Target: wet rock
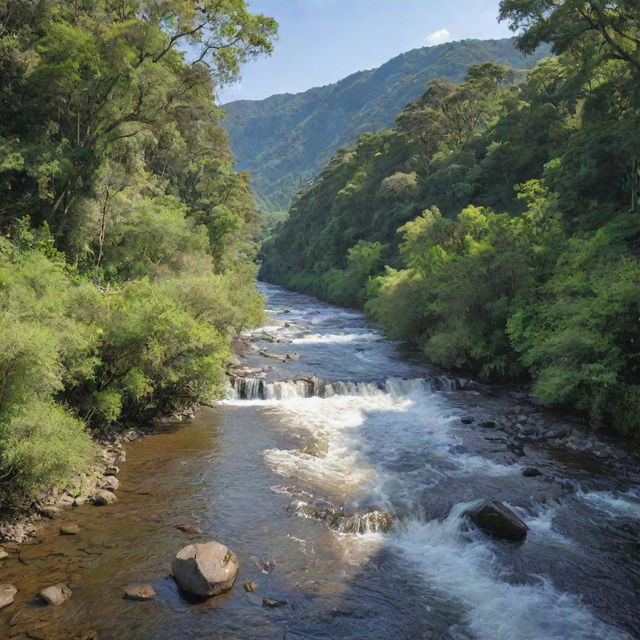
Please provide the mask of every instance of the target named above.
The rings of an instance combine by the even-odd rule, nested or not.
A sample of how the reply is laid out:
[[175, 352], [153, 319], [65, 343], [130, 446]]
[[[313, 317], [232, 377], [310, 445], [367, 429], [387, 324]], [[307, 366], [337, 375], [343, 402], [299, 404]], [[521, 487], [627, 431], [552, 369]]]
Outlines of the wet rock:
[[93, 500], [95, 505], [101, 506], [113, 504], [117, 499], [114, 493], [106, 490], [102, 490], [94, 495]]
[[61, 527], [60, 532], [61, 535], [78, 535], [80, 532], [80, 527], [76, 524], [68, 524]]
[[202, 533], [202, 530], [198, 527], [192, 525], [186, 524], [182, 524], [180, 525], [176, 525], [176, 528], [181, 531], [185, 533], [193, 535]]
[[1, 609], [13, 603], [15, 596], [17, 593], [17, 589], [14, 585], [10, 584], [0, 584], [0, 609]]
[[534, 467], [525, 467], [527, 468], [523, 469], [522, 474], [525, 477], [533, 477], [540, 476], [541, 474], [540, 470]]
[[286, 605], [288, 601], [284, 600], [281, 600], [264, 597], [263, 600], [263, 606], [271, 608], [274, 608]]
[[217, 595], [230, 589], [237, 575], [238, 565], [236, 554], [224, 545], [214, 541], [206, 543], [188, 545], [180, 550], [175, 556], [172, 567], [174, 579], [180, 588], [194, 595], [207, 598]]
[[460, 418], [461, 423], [466, 424], [472, 424], [475, 420], [476, 419], [472, 416], [464, 416]]
[[54, 519], [60, 516], [60, 509], [53, 505], [45, 505], [40, 508], [40, 513], [45, 517], [50, 519]]
[[494, 420], [485, 420], [480, 422], [478, 426], [482, 428], [486, 428], [493, 429], [498, 428], [498, 423]]
[[290, 505], [289, 510], [298, 515], [322, 521], [331, 528], [342, 533], [348, 533], [387, 532], [392, 528], [394, 521], [393, 515], [382, 509], [374, 509], [369, 511], [347, 514], [341, 509], [327, 503], [320, 502], [315, 504], [297, 502]]
[[316, 457], [321, 458], [327, 457], [328, 449], [328, 442], [323, 442], [314, 437], [310, 437], [305, 441], [305, 445], [301, 450], [302, 453]]
[[128, 600], [141, 601], [145, 601], [153, 599], [156, 597], [156, 593], [153, 587], [148, 584], [131, 584], [125, 588], [123, 597]]
[[255, 591], [258, 587], [257, 583], [256, 583], [252, 581], [248, 580], [243, 583], [243, 586], [246, 592], [251, 592]]
[[528, 529], [527, 525], [510, 509], [500, 501], [494, 500], [487, 500], [466, 512], [473, 522], [482, 530], [486, 533], [494, 537], [518, 541], [523, 540], [526, 536]]
[[114, 465], [107, 467], [104, 472], [105, 476], [114, 476], [118, 474], [120, 470], [119, 471], [119, 467], [118, 467]]
[[519, 431], [521, 435], [526, 436], [532, 436], [536, 434], [537, 430], [535, 426], [533, 425], [524, 425], [518, 424]]
[[106, 476], [100, 484], [101, 488], [111, 492], [118, 490], [119, 486], [119, 481], [116, 477], [112, 476]]
[[72, 593], [70, 589], [63, 583], [59, 583], [44, 589], [39, 593], [40, 598], [48, 604], [55, 606], [58, 606], [62, 604], [71, 597]]

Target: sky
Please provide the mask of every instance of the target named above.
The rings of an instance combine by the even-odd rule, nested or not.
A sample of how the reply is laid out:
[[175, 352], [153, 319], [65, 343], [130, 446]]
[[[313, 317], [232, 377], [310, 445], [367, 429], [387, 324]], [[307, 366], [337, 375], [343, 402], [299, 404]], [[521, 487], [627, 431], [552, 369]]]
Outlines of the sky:
[[279, 24], [279, 37], [272, 56], [247, 63], [243, 68], [240, 81], [223, 89], [219, 96], [220, 103], [241, 99], [261, 99], [277, 93], [294, 93], [335, 82], [354, 72], [379, 66], [396, 55], [415, 48], [469, 38], [488, 39], [512, 36], [506, 23], [497, 22], [499, 0], [248, 0], [252, 13], [261, 13], [274, 17]]

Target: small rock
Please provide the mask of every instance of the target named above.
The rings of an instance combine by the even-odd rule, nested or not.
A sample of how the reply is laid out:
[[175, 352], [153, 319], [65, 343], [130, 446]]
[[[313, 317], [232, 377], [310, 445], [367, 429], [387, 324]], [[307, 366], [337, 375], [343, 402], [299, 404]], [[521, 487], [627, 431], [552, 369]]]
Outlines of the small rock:
[[82, 505], [86, 503], [86, 501], [85, 497], [81, 496], [77, 496], [73, 501], [72, 505], [73, 507], [77, 507]]
[[466, 512], [476, 525], [486, 533], [495, 537], [518, 541], [523, 540], [528, 532], [528, 527], [514, 512], [501, 502], [496, 500], [488, 500], [475, 507]]
[[493, 420], [487, 420], [479, 423], [480, 428], [489, 428], [494, 429], [492, 428], [497, 428], [497, 423]]
[[173, 577], [180, 588], [194, 595], [208, 598], [230, 590], [239, 570], [236, 554], [224, 545], [214, 541], [206, 543], [190, 544], [183, 548], [176, 554], [172, 565]]
[[257, 583], [256, 583], [252, 581], [248, 580], [244, 582], [243, 586], [246, 592], [251, 592], [255, 591], [258, 587]]
[[288, 601], [284, 600], [281, 600], [264, 597], [263, 600], [263, 606], [267, 607], [274, 608], [286, 605]]
[[522, 474], [525, 477], [533, 477], [540, 476], [541, 472], [537, 468], [533, 467], [527, 467], [523, 469]]
[[119, 472], [119, 467], [115, 466], [109, 466], [105, 469], [104, 474], [106, 476], [114, 476], [118, 474]]
[[464, 424], [472, 424], [475, 420], [475, 418], [471, 416], [465, 416], [460, 419], [460, 421]]
[[112, 492], [118, 490], [119, 486], [119, 481], [116, 477], [112, 476], [106, 476], [102, 481], [100, 485], [102, 489], [105, 489]]
[[176, 528], [185, 533], [194, 535], [203, 533], [201, 529], [195, 526], [187, 524], [182, 524], [180, 525], [176, 525]]
[[124, 591], [124, 598], [127, 599], [137, 601], [144, 601], [153, 599], [156, 597], [156, 593], [153, 587], [148, 584], [133, 584], [126, 587]]
[[63, 583], [58, 583], [58, 584], [48, 587], [42, 590], [39, 595], [49, 605], [58, 606], [62, 604], [71, 597], [72, 593], [70, 589]]
[[43, 516], [48, 518], [53, 519], [57, 518], [60, 514], [60, 509], [53, 505], [45, 505], [40, 508], [40, 512]]
[[80, 527], [76, 524], [68, 524], [61, 527], [60, 532], [61, 535], [76, 535], [80, 533]]
[[100, 506], [112, 504], [117, 500], [115, 494], [110, 491], [102, 490], [95, 494], [93, 499], [95, 504]]
[[9, 557], [9, 555], [4, 549], [0, 549], [0, 560]]
[[14, 585], [10, 584], [0, 584], [0, 609], [12, 604], [17, 593], [17, 589]]

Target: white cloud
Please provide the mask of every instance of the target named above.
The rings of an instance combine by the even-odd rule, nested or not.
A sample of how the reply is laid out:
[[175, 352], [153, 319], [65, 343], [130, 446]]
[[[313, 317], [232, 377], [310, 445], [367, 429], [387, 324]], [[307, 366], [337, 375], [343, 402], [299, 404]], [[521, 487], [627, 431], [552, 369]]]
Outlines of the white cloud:
[[435, 31], [427, 36], [426, 40], [429, 45], [434, 45], [441, 44], [450, 40], [450, 33], [447, 28], [443, 28]]

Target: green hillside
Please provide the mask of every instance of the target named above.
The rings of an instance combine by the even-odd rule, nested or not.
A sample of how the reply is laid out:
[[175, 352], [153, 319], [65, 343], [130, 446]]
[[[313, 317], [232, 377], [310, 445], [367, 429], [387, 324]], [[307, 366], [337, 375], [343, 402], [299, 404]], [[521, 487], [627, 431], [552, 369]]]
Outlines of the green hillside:
[[399, 111], [423, 92], [427, 83], [436, 76], [456, 82], [462, 81], [468, 67], [486, 60], [519, 68], [530, 68], [548, 49], [544, 48], [527, 58], [516, 49], [512, 39], [484, 40], [468, 40], [412, 50], [394, 58], [378, 68], [356, 73], [335, 84], [311, 89], [303, 93], [276, 95], [261, 101], [237, 101], [224, 105], [229, 118], [223, 123], [229, 133], [237, 170], [251, 170], [253, 177], [253, 190], [265, 210], [286, 210], [293, 196], [317, 174], [339, 147], [354, 143], [359, 134], [390, 126]]
[[288, 220], [281, 222], [263, 246], [261, 278], [338, 303], [366, 308], [393, 337], [415, 342], [432, 363], [486, 378], [532, 379], [534, 393], [543, 404], [580, 410], [595, 423], [609, 423], [622, 432], [640, 432], [640, 361], [638, 356], [640, 300], [640, 222], [638, 200], [640, 188], [640, 97], [637, 91], [640, 69], [633, 54], [624, 59], [615, 49], [593, 48], [590, 34], [561, 55], [540, 61], [523, 82], [508, 68], [487, 62], [470, 68], [462, 85], [434, 79], [424, 94], [401, 111], [392, 129], [362, 135], [353, 148], [342, 148], [293, 203]]

